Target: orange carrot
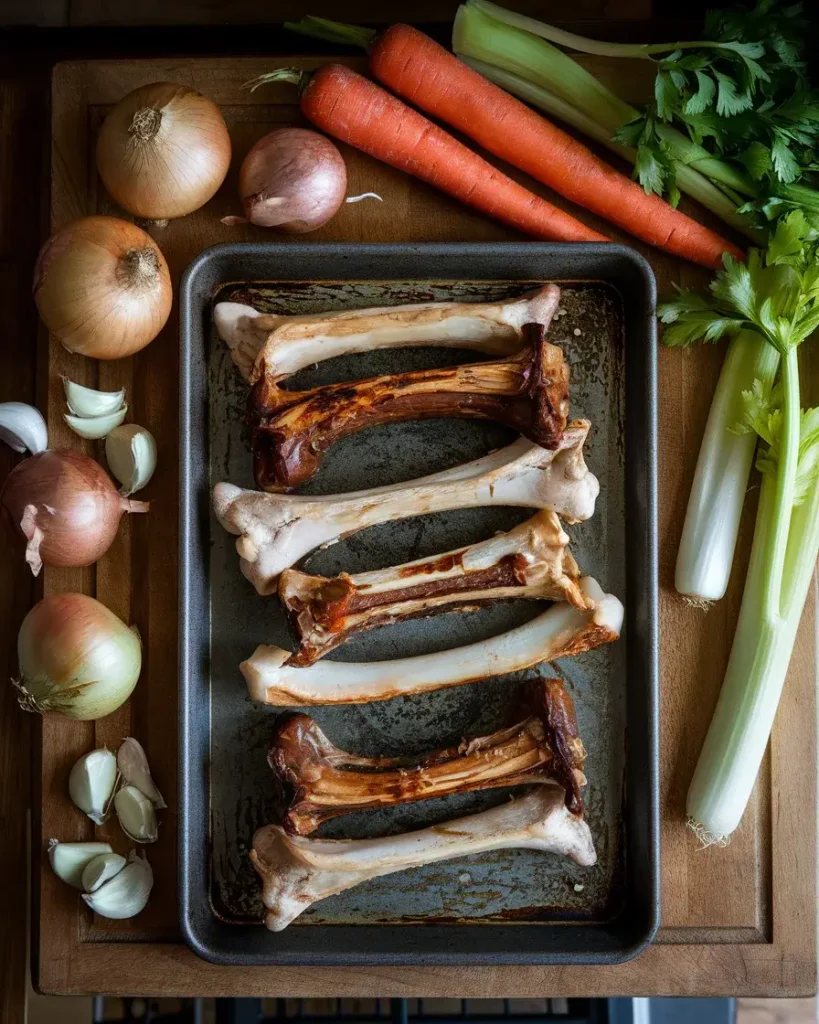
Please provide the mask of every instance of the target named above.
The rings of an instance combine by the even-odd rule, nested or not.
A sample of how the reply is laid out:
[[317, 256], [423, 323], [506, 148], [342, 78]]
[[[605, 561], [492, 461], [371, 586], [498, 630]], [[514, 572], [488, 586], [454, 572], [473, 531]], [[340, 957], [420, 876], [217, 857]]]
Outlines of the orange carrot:
[[285, 69], [262, 76], [261, 81], [295, 81], [303, 85], [305, 78], [309, 79], [301, 94], [301, 110], [312, 123], [334, 137], [386, 163], [430, 184], [478, 210], [540, 239], [564, 241], [609, 241], [605, 237], [511, 179], [440, 128], [374, 83], [341, 64], [328, 64], [309, 74]]
[[565, 197], [657, 247], [710, 268], [720, 269], [724, 251], [742, 261], [744, 253], [731, 243], [670, 206], [657, 195], [647, 195], [639, 185], [604, 162], [581, 143], [476, 72], [430, 38], [410, 26], [399, 24], [388, 29], [370, 45], [370, 66], [375, 77], [398, 95], [472, 138], [485, 149], [522, 170]]

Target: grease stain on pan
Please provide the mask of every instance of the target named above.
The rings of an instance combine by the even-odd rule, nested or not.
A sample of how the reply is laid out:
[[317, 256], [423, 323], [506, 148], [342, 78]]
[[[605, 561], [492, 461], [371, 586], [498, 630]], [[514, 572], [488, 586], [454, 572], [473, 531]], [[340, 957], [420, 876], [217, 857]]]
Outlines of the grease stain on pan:
[[[575, 698], [581, 734], [589, 753], [584, 800], [598, 855], [597, 866], [583, 869], [563, 859], [525, 850], [497, 851], [378, 878], [313, 906], [292, 927], [335, 924], [562, 922], [607, 920], [619, 910], [622, 886], [621, 814], [625, 716], [624, 639], [615, 645], [511, 676], [393, 701], [309, 710], [336, 744], [363, 754], [418, 754], [500, 726], [517, 685], [539, 674], [561, 674]], [[293, 648], [285, 616], [276, 599], [259, 597], [239, 573], [233, 538], [216, 526], [211, 543], [211, 901], [215, 915], [233, 923], [257, 924], [263, 914], [257, 879], [247, 857], [255, 829], [276, 818], [276, 798], [265, 752], [279, 711], [250, 703], [237, 665], [261, 642]], [[553, 323], [549, 340], [562, 346], [572, 369], [571, 415], [589, 417], [593, 425], [586, 451], [588, 464], [602, 482], [596, 514], [590, 522], [568, 528], [579, 566], [613, 593], [625, 594], [622, 305], [616, 290], [601, 282], [562, 283], [561, 315]], [[389, 425], [364, 431], [335, 444], [306, 493], [334, 493], [405, 480], [465, 462], [513, 440], [513, 434], [496, 424], [451, 419]], [[316, 573], [358, 572], [425, 557], [486, 538], [531, 516], [532, 510], [490, 507], [415, 517], [365, 530], [305, 559], [303, 566]], [[490, 301], [516, 296], [539, 282], [326, 281], [237, 284], [224, 287], [217, 298], [246, 302], [265, 312], [293, 314], [437, 300]], [[354, 638], [330, 656], [345, 661], [388, 659], [454, 647], [495, 635], [531, 618], [543, 608], [535, 602], [515, 601], [476, 610], [401, 623]], [[211, 484], [223, 479], [252, 488], [252, 464], [244, 421], [247, 386], [233, 367], [225, 346], [212, 336], [209, 368]], [[427, 826], [489, 807], [508, 797], [508, 792], [493, 790], [352, 815], [324, 824], [319, 834], [335, 838], [383, 835]], [[404, 370], [440, 367], [482, 358], [467, 351], [426, 348], [381, 351], [335, 359], [301, 371], [285, 383], [290, 389]]]

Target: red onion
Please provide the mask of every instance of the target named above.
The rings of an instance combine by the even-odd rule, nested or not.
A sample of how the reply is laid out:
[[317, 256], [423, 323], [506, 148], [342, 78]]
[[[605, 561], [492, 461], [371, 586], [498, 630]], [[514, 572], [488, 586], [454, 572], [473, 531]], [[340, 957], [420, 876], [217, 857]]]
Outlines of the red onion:
[[123, 512], [148, 512], [148, 503], [130, 500], [121, 496], [104, 470], [91, 458], [77, 451], [51, 449], [22, 461], [8, 477], [0, 495], [0, 503], [6, 516], [27, 541], [26, 559], [36, 577], [43, 564], [59, 567], [78, 567], [91, 564], [101, 557], [113, 542]]
[[335, 215], [345, 199], [347, 180], [345, 163], [337, 147], [327, 138], [313, 131], [297, 128], [283, 128], [267, 134], [255, 144], [240, 167], [239, 188], [247, 220], [260, 227], [277, 227], [283, 231], [297, 234], [309, 232], [322, 226]]

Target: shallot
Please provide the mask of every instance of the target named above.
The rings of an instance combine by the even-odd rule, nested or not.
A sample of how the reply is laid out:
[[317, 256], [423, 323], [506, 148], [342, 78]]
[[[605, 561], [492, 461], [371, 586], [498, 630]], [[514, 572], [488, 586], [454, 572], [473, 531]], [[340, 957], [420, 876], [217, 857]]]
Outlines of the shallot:
[[123, 512], [148, 512], [148, 503], [128, 499], [119, 494], [105, 471], [90, 457], [74, 450], [50, 449], [20, 463], [8, 477], [0, 494], [0, 503], [6, 516], [27, 542], [26, 559], [36, 577], [43, 565], [62, 567], [77, 567], [92, 564], [106, 552], [114, 539]]
[[[287, 127], [270, 132], [256, 143], [242, 163], [239, 176], [239, 190], [247, 222], [263, 227], [276, 227], [285, 232], [299, 234], [313, 231], [328, 222], [338, 211], [345, 199], [347, 180], [345, 163], [337, 147], [327, 138], [313, 131]], [[235, 223], [241, 219], [227, 218], [227, 223]]]

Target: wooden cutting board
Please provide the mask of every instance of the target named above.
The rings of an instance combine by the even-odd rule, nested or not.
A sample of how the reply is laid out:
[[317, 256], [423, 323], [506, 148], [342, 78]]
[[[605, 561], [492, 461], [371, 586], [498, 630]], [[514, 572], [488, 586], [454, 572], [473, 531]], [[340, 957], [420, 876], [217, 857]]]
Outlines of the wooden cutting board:
[[[129, 705], [97, 723], [73, 723], [49, 717], [41, 723], [41, 814], [34, 832], [37, 905], [35, 948], [39, 986], [45, 991], [208, 995], [457, 996], [810, 994], [815, 989], [816, 735], [814, 596], [809, 599], [772, 740], [751, 805], [729, 848], [700, 851], [683, 821], [685, 793], [724, 671], [740, 597], [753, 519], [745, 523], [734, 579], [726, 599], [706, 613], [688, 608], [672, 590], [673, 565], [701, 433], [723, 353], [718, 347], [660, 352], [660, 483], [662, 843], [662, 927], [656, 945], [627, 966], [581, 968], [225, 968], [206, 965], [181, 945], [177, 923], [176, 821], [177, 751], [177, 506], [178, 343], [176, 310], [161, 336], [135, 358], [104, 364], [71, 355], [53, 340], [47, 348], [48, 418], [52, 445], [82, 447], [102, 459], [99, 443], [81, 442], [64, 424], [61, 376], [108, 390], [127, 387], [130, 420], [147, 426], [157, 438], [160, 465], [141, 497], [152, 500], [151, 514], [124, 519], [116, 542], [95, 568], [45, 571], [45, 593], [78, 590], [94, 595], [127, 621], [136, 623], [146, 645], [142, 678]], [[64, 63], [54, 70], [53, 86], [52, 227], [89, 213], [120, 213], [98, 182], [93, 158], [96, 132], [109, 106], [136, 86], [162, 79], [197, 87], [222, 106], [234, 143], [233, 169], [222, 189], [205, 208], [166, 227], [150, 229], [166, 255], [176, 285], [186, 265], [205, 247], [230, 240], [269, 240], [275, 236], [251, 227], [224, 227], [219, 218], [237, 211], [237, 167], [252, 144], [271, 128], [301, 121], [292, 88], [278, 85], [250, 93], [241, 84], [283, 60], [223, 59]], [[114, 746], [128, 733], [140, 738], [167, 799], [159, 842], [148, 851], [157, 879], [149, 909], [132, 922], [109, 922], [83, 910], [76, 894], [52, 875], [43, 852], [47, 838], [90, 839], [95, 829], [70, 803], [66, 790], [68, 770], [78, 756], [95, 746]], [[520, 237], [398, 172], [343, 147], [351, 194], [374, 190], [385, 199], [345, 207], [329, 225], [308, 237], [316, 241], [493, 241]], [[642, 99], [650, 85], [645, 66], [590, 59], [587, 65], [633, 102]], [[637, 244], [652, 263], [660, 285], [703, 283], [704, 272]], [[96, 832], [118, 849], [125, 844], [111, 822]], [[583, 212], [582, 219], [622, 241], [633, 242]], [[566, 202], [538, 188], [560, 206]]]

